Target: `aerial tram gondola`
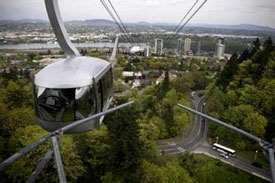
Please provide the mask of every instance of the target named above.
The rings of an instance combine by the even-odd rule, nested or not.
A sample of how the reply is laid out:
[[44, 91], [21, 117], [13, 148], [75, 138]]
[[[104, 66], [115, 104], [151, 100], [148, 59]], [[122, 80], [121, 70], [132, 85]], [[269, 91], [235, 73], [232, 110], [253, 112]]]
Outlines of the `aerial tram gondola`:
[[[77, 49], [73, 45], [69, 38], [65, 27], [61, 17], [57, 0], [45, 0], [46, 8], [51, 25], [61, 48], [68, 57], [64, 59], [61, 59], [47, 66], [34, 76], [34, 96], [35, 114], [38, 124], [46, 130], [51, 132], [73, 123], [76, 121], [83, 119], [108, 109], [113, 97], [113, 83], [112, 68], [114, 64], [118, 41], [118, 36], [116, 39], [110, 62], [98, 58], [81, 56]], [[80, 133], [99, 127], [104, 117], [104, 116], [99, 119], [90, 121], [84, 124], [78, 126], [65, 133]]]

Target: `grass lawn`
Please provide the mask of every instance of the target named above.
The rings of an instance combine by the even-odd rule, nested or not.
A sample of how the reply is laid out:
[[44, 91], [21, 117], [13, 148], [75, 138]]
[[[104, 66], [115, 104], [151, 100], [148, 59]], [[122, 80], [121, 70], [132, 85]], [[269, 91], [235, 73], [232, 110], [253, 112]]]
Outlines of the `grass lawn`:
[[195, 159], [204, 159], [204, 164], [205, 162], [211, 162], [215, 164], [214, 171], [214, 175], [208, 175], [211, 176], [211, 182], [216, 183], [264, 183], [268, 181], [266, 181], [261, 179], [236, 168], [229, 165], [223, 163], [217, 160], [211, 158], [204, 155], [194, 155]]

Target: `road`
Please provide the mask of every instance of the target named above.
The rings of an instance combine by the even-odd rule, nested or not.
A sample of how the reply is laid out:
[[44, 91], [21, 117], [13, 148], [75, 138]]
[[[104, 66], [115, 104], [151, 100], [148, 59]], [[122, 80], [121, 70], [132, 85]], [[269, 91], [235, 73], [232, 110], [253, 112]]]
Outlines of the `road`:
[[[259, 168], [252, 166], [250, 161], [238, 156], [231, 158], [226, 159], [220, 156], [218, 152], [213, 150], [211, 145], [206, 140], [208, 129], [208, 125], [207, 120], [203, 120], [202, 118], [195, 115], [194, 119], [194, 123], [189, 134], [185, 139], [178, 141], [173, 141], [173, 139], [169, 139], [166, 144], [159, 145], [159, 150], [161, 154], [168, 154], [173, 155], [180, 154], [186, 151], [190, 151], [188, 152], [203, 154], [208, 156], [219, 160], [225, 163], [240, 169], [270, 182], [271, 182], [271, 174], [270, 169], [266, 168]], [[201, 111], [203, 107], [204, 101], [204, 97], [200, 97], [194, 94], [193, 99], [194, 106], [196, 110]]]
[[[203, 143], [207, 133], [207, 123], [203, 123], [201, 117], [200, 117], [196, 115], [194, 117], [194, 123], [190, 133], [189, 134], [186, 138], [182, 140], [177, 142], [173, 142], [173, 139], [169, 140], [168, 140], [166, 145], [161, 145], [159, 146], [159, 150], [164, 153], [175, 154], [181, 153], [187, 150], [191, 151], [192, 150], [193, 150], [201, 144]], [[198, 110], [202, 110], [202, 108], [204, 101], [204, 97], [200, 97], [196, 95], [193, 96], [194, 107]]]

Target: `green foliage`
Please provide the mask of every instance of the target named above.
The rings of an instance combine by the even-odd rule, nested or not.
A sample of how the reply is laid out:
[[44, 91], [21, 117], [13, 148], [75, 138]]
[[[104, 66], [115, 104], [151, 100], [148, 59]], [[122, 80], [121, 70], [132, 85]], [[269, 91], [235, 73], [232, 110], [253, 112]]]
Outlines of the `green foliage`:
[[249, 105], [238, 105], [240, 106], [233, 107], [225, 111], [222, 118], [223, 118], [223, 120], [228, 122], [232, 124], [237, 127], [241, 128], [257, 136], [262, 137], [263, 137], [265, 132], [265, 128], [267, 124], [267, 121], [264, 116], [261, 115], [253, 109], [253, 107]]
[[29, 84], [25, 84], [21, 81], [18, 81], [16, 82], [12, 80], [9, 80], [7, 85], [6, 88], [6, 92], [3, 93], [6, 94], [3, 98], [4, 101], [7, 105], [10, 108], [26, 106], [31, 106], [32, 104], [32, 99], [31, 88]]
[[[217, 81], [215, 86], [208, 87], [207, 95], [208, 95], [207, 109], [209, 113], [217, 117], [222, 117], [223, 120], [258, 136], [270, 140], [275, 137], [274, 117], [275, 111], [274, 101], [275, 85], [274, 79], [275, 75], [275, 48], [272, 41], [269, 37], [262, 45], [259, 39], [256, 39], [253, 43], [252, 51], [245, 50], [239, 58], [237, 55], [233, 55], [226, 65], [223, 71], [218, 76]], [[226, 139], [230, 139], [228, 134]]]
[[185, 127], [185, 126], [189, 121], [189, 119], [186, 113], [178, 108], [176, 105], [177, 105], [179, 97], [178, 96], [178, 95], [174, 89], [171, 89], [166, 95], [162, 102], [162, 104], [160, 108], [160, 115], [165, 123], [167, 128], [167, 133], [168, 131], [169, 136], [175, 136], [181, 133]]
[[115, 113], [111, 116], [108, 116], [105, 122], [109, 132], [110, 144], [110, 156], [109, 154], [110, 172], [115, 177], [113, 178], [121, 180], [124, 182], [138, 182], [139, 173], [138, 171], [140, 164], [140, 160], [145, 153], [145, 148], [144, 144], [139, 138], [140, 129], [137, 122], [138, 116], [135, 106], [121, 110]]
[[81, 158], [84, 163], [85, 161], [84, 167], [85, 165], [85, 173], [82, 177], [77, 180], [80, 182], [101, 182], [101, 179], [105, 174], [108, 169], [109, 165], [109, 161], [108, 157], [110, 153], [110, 146], [108, 132], [107, 128], [104, 126], [97, 130], [96, 130], [75, 136], [74, 137], [75, 143], [76, 141], [78, 151]]
[[233, 54], [229, 61], [227, 63], [225, 67], [221, 73], [217, 80], [217, 85], [224, 91], [229, 84], [232, 80], [234, 75], [238, 70], [238, 56], [235, 52], [235, 54]]
[[[50, 146], [49, 142], [44, 145], [40, 146], [26, 155], [22, 158], [15, 162], [7, 171], [8, 176], [7, 179], [10, 182], [25, 182], [31, 174], [35, 167], [48, 150]], [[73, 182], [84, 173], [84, 170], [79, 156], [78, 156], [76, 147], [71, 137], [69, 136], [64, 136], [61, 140], [60, 150], [64, 167], [68, 180]], [[28, 145], [32, 143], [48, 133], [37, 126], [28, 126], [26, 127], [17, 129], [10, 141], [10, 149], [15, 152]], [[57, 170], [55, 167], [54, 161], [50, 161], [42, 172], [37, 181], [40, 182], [58, 182]]]
[[163, 166], [158, 166], [154, 164], [144, 160], [142, 163], [141, 169], [142, 173], [141, 182], [144, 183], [164, 183], [168, 182], [179, 183], [191, 183], [192, 181], [191, 179], [185, 170], [176, 162], [170, 162], [166, 164]]
[[225, 182], [238, 183], [240, 182], [245, 183], [255, 183], [266, 182], [261, 179], [254, 177], [251, 175], [247, 173], [232, 167], [224, 164], [217, 160], [214, 160], [210, 158], [203, 155], [192, 155], [186, 154], [181, 157], [180, 158], [180, 163], [188, 172], [194, 181], [196, 183], [210, 183], [217, 182], [221, 183]]
[[171, 82], [174, 89], [179, 93], [188, 93], [193, 89], [195, 84], [193, 79], [192, 74], [186, 74], [183, 76], [178, 77], [173, 81]]
[[21, 109], [22, 108], [17, 108], [7, 111], [9, 110], [2, 106], [0, 109], [1, 115], [0, 113], [1, 123], [1, 130], [2, 130], [7, 134], [11, 135], [13, 133], [19, 128], [25, 128], [26, 126], [35, 124], [34, 113], [33, 109], [29, 108], [25, 108]]
[[166, 125], [163, 120], [159, 117], [157, 116], [155, 116], [150, 119], [150, 123], [154, 124], [158, 129], [159, 130], [159, 134], [158, 138], [161, 139], [163, 139], [168, 136], [167, 132], [166, 128], [167, 129]]

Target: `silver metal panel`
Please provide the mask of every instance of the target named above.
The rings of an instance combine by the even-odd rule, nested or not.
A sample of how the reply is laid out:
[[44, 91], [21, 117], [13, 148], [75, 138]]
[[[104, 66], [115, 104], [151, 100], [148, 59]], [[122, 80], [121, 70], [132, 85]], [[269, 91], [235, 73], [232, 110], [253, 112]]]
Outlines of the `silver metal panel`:
[[[99, 124], [98, 119], [95, 119], [91, 120], [87, 120], [87, 122], [80, 125], [76, 127], [65, 132], [65, 134], [69, 134], [82, 133], [90, 130], [95, 129], [99, 127]], [[52, 132], [56, 130], [71, 124], [76, 123], [74, 122], [51, 122], [42, 120], [36, 117], [36, 120], [41, 127], [50, 132]]]
[[108, 71], [111, 69], [112, 66], [109, 62], [109, 66], [108, 64], [105, 68], [103, 68], [101, 72], [100, 72], [94, 77], [96, 82], [98, 82], [106, 73]]
[[93, 83], [93, 78], [96, 78], [97, 82], [103, 74], [104, 75], [109, 68], [111, 68], [111, 64], [104, 60], [97, 58], [91, 57], [78, 56], [74, 57], [70, 57], [66, 59], [61, 59], [54, 63], [49, 65], [43, 69], [37, 74], [35, 75], [34, 82], [35, 85], [47, 88], [60, 88], [58, 89], [67, 88], [77, 88], [85, 86], [92, 85]]
[[111, 57], [110, 58], [110, 62], [112, 65], [113, 68], [116, 63], [116, 57], [119, 41], [119, 36], [117, 35], [116, 37], [114, 46]]
[[75, 55], [80, 55], [79, 51], [76, 49], [70, 40], [65, 27], [63, 21], [61, 17], [59, 6], [57, 0], [45, 0], [45, 3], [47, 12], [51, 25], [56, 36], [58, 42], [64, 53], [68, 55], [72, 55], [77, 56]]

